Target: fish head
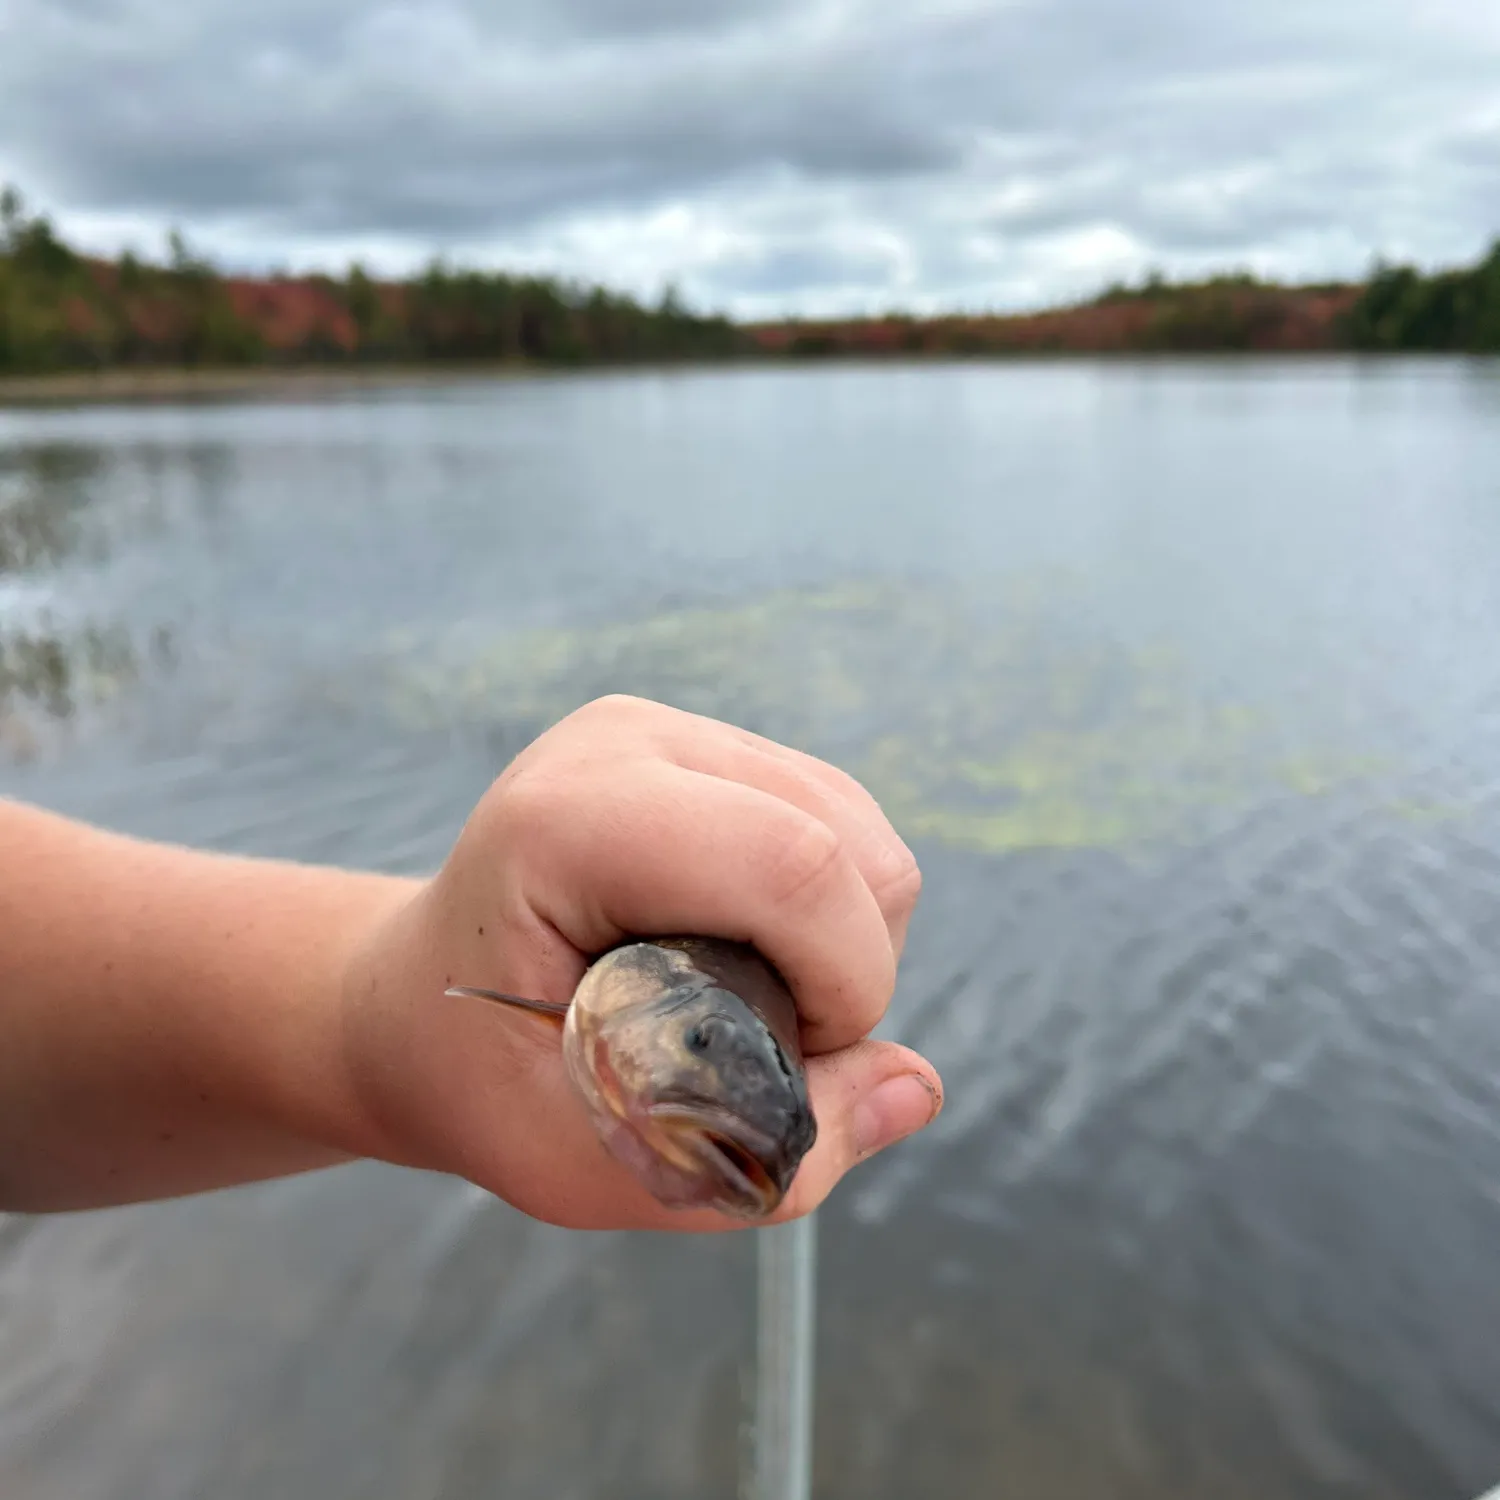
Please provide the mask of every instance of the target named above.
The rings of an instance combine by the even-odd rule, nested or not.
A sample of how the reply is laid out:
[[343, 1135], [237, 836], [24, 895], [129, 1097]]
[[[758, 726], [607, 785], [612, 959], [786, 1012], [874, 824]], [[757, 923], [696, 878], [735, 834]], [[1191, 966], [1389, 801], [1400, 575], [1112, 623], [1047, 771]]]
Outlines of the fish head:
[[662, 975], [619, 979], [624, 1002], [598, 1009], [576, 1003], [570, 1011], [566, 1053], [573, 1078], [588, 1103], [607, 1146], [628, 1165], [662, 1203], [678, 1207], [710, 1207], [741, 1218], [762, 1219], [778, 1208], [817, 1133], [800, 1059], [792, 1060], [765, 1022], [741, 996], [685, 963]]

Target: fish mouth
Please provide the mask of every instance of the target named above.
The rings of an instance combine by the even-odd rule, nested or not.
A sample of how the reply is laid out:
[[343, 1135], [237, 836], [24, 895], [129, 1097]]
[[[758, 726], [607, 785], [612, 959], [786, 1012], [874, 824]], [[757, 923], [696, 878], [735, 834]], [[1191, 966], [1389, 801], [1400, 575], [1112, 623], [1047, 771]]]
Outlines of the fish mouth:
[[716, 1109], [680, 1104], [661, 1104], [648, 1111], [653, 1126], [667, 1134], [679, 1148], [685, 1150], [713, 1188], [713, 1206], [739, 1217], [764, 1218], [781, 1205], [791, 1174], [779, 1170], [778, 1159], [782, 1154], [773, 1139]]

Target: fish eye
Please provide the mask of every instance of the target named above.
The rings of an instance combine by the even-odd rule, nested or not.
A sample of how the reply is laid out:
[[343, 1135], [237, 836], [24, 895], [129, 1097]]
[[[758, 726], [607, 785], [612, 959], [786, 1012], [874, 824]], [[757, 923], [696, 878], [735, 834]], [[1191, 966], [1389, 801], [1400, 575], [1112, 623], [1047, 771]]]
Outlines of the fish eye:
[[690, 1052], [699, 1055], [705, 1055], [713, 1051], [717, 1043], [723, 1039], [729, 1028], [729, 1023], [721, 1016], [711, 1015], [689, 1027], [685, 1035], [685, 1044]]

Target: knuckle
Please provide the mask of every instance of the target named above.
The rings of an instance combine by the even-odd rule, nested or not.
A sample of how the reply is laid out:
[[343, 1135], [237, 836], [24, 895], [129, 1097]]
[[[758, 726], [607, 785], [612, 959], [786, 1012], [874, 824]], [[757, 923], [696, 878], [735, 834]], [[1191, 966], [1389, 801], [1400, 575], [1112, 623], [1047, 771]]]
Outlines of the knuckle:
[[885, 818], [877, 799], [863, 783], [842, 767], [829, 762], [813, 761], [813, 771], [830, 791], [839, 797], [862, 818], [873, 817], [884, 824]]
[[653, 700], [623, 693], [611, 693], [592, 700], [574, 711], [565, 722], [573, 729], [583, 733], [594, 754], [642, 753], [660, 756], [683, 715], [681, 711]]
[[914, 855], [903, 844], [891, 854], [889, 868], [881, 877], [879, 894], [882, 904], [900, 909], [909, 909], [915, 905], [921, 893], [923, 877]]
[[833, 829], [815, 818], [801, 819], [796, 829], [775, 840], [769, 852], [767, 874], [768, 893], [779, 904], [796, 904], [809, 898], [839, 871], [844, 857], [843, 841]]
[[876, 802], [872, 795], [856, 777], [842, 767], [829, 762], [822, 762], [825, 777], [829, 783], [852, 801], [873, 806]]
[[814, 768], [798, 767], [791, 773], [803, 788], [841, 801], [862, 830], [860, 863], [872, 891], [883, 908], [894, 911], [911, 908], [921, 894], [922, 878], [915, 856], [895, 832], [874, 797], [852, 775], [835, 766], [815, 762]]
[[644, 701], [622, 693], [611, 693], [593, 699], [577, 708], [567, 718], [572, 725], [580, 727], [597, 727], [636, 718], [644, 705]]
[[599, 715], [627, 713], [635, 714], [650, 710], [654, 706], [648, 700], [622, 692], [614, 692], [602, 695], [585, 706], [585, 711], [592, 711]]

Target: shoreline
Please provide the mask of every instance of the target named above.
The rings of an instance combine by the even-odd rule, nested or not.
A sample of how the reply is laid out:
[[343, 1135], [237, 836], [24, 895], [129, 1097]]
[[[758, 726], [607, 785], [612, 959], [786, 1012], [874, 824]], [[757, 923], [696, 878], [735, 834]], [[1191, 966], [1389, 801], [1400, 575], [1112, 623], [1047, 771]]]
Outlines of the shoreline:
[[1185, 350], [1015, 348], [978, 353], [935, 350], [888, 353], [857, 349], [814, 355], [769, 351], [753, 357], [637, 362], [589, 362], [573, 365], [525, 361], [352, 366], [267, 366], [187, 368], [152, 367], [60, 372], [41, 375], [0, 375], [0, 411], [41, 407], [227, 401], [251, 399], [292, 399], [458, 383], [625, 371], [748, 368], [792, 369], [866, 368], [897, 365], [1113, 363], [1233, 365], [1428, 362], [1495, 358], [1438, 351], [1374, 351], [1333, 348]]
[[0, 376], [0, 410], [33, 406], [153, 402], [332, 395], [359, 390], [387, 389], [468, 379], [494, 380], [541, 373], [547, 367], [523, 362], [477, 362], [473, 364], [376, 365], [349, 367], [334, 365], [285, 367], [267, 366], [184, 368], [150, 367]]

